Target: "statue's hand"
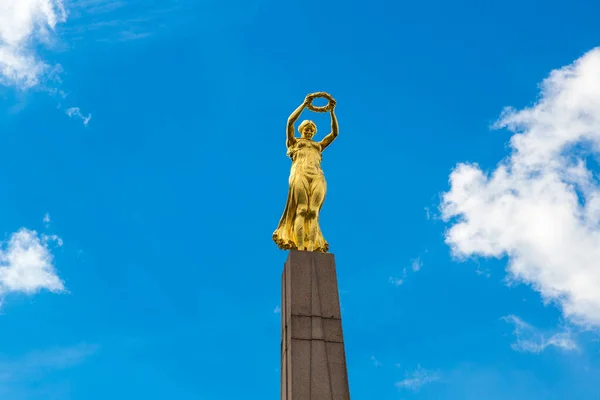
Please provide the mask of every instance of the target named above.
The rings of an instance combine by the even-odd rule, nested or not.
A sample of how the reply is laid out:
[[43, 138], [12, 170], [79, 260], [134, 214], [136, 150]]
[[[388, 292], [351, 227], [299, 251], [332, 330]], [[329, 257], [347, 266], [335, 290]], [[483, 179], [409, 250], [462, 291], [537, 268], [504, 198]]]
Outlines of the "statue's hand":
[[306, 104], [310, 104], [313, 100], [315, 98], [315, 94], [308, 94], [305, 98], [305, 99], [304, 103]]

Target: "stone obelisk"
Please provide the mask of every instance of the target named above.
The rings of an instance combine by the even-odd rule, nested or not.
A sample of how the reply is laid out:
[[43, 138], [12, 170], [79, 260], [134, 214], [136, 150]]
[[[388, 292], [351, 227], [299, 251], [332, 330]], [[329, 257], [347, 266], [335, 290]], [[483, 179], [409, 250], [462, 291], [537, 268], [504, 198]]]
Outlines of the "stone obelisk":
[[350, 400], [345, 354], [334, 254], [291, 250], [285, 264], [282, 276], [282, 304], [281, 308], [282, 324], [281, 359], [281, 400]]

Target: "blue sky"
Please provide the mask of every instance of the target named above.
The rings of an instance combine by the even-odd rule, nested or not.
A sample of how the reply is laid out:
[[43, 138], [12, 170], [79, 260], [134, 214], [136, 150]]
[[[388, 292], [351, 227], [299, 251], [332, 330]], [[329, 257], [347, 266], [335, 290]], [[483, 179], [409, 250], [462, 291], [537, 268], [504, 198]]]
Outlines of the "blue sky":
[[[310, 92], [326, 90], [336, 98], [341, 135], [323, 155], [328, 192], [321, 216], [322, 231], [336, 257], [351, 393], [353, 400], [600, 399], [600, 295], [600, 190], [597, 157], [600, 141], [600, 64], [598, 6], [589, 1], [506, 1], [496, 5], [483, 2], [301, 1], [79, 0], [0, 0], [0, 167], [1, 171], [0, 231], [4, 240], [0, 249], [0, 399], [40, 399], [274, 399], [279, 396], [280, 274], [287, 255], [270, 240], [285, 205], [290, 161], [285, 155], [285, 120]], [[328, 115], [303, 114], [317, 122], [320, 137], [329, 131]]]

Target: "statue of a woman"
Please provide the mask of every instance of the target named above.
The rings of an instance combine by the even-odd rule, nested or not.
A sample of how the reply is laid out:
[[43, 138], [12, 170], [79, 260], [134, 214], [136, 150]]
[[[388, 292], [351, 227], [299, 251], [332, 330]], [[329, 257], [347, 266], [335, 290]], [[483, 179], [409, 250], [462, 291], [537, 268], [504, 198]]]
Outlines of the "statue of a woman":
[[[326, 181], [321, 167], [322, 151], [331, 144], [338, 135], [338, 123], [334, 112], [335, 100], [325, 93], [308, 94], [303, 103], [289, 116], [287, 124], [287, 155], [293, 160], [289, 180], [289, 190], [286, 206], [277, 228], [273, 234], [273, 239], [280, 249], [293, 249], [320, 252], [328, 252], [328, 244], [323, 237], [319, 224], [319, 214], [326, 195]], [[330, 111], [331, 117], [331, 133], [324, 137], [322, 141], [317, 142], [312, 139], [317, 130], [314, 122], [306, 120], [301, 123], [298, 129], [301, 137], [297, 138], [294, 134], [294, 125], [301, 113], [307, 107], [316, 110], [310, 105], [315, 97], [328, 97], [329, 103], [326, 109]]]

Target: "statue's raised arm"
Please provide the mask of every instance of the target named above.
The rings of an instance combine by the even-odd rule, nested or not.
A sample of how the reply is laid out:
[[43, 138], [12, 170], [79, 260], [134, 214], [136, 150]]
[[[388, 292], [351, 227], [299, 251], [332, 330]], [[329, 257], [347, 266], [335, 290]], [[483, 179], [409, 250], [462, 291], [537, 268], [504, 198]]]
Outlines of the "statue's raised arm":
[[322, 151], [333, 142], [337, 138], [339, 130], [338, 125], [337, 117], [336, 117], [334, 109], [336, 104], [334, 99], [331, 99], [329, 103], [331, 106], [330, 112], [331, 118], [331, 132], [321, 140], [320, 144]]
[[287, 123], [286, 136], [287, 140], [286, 141], [286, 145], [288, 148], [294, 144], [296, 140], [294, 132], [294, 124], [298, 119], [304, 109], [311, 103], [314, 98], [312, 94], [308, 94], [303, 103], [295, 109], [289, 117]]
[[[325, 198], [326, 190], [326, 181], [321, 167], [322, 151], [333, 142], [338, 135], [338, 123], [334, 110], [336, 102], [330, 95], [324, 92], [317, 92], [307, 96], [304, 101], [288, 118], [286, 135], [287, 153], [292, 160], [292, 165], [289, 180], [289, 188], [286, 206], [277, 228], [273, 234], [273, 239], [281, 249], [294, 249], [308, 251], [327, 252], [329, 246], [322, 234], [319, 224], [319, 214]], [[317, 131], [315, 123], [309, 120], [302, 121], [298, 129], [301, 136], [297, 138], [294, 134], [294, 125], [305, 108], [317, 112], [331, 112], [331, 132], [320, 143], [312, 140]], [[312, 103], [315, 98], [326, 98], [328, 102], [327, 106], [314, 106]]]

